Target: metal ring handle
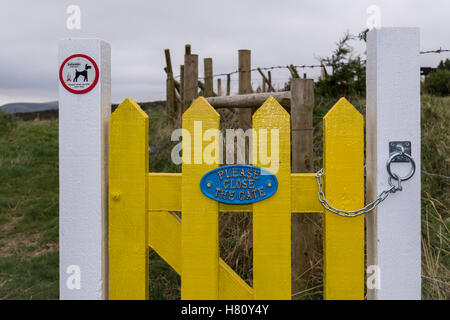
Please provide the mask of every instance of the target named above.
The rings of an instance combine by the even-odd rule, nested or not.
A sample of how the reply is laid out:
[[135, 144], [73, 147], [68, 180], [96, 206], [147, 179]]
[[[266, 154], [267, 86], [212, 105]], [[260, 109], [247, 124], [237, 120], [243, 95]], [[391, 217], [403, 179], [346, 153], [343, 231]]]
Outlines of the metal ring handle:
[[[405, 181], [409, 179], [414, 175], [416, 168], [415, 162], [411, 156], [403, 152], [399, 152], [390, 156], [386, 164], [387, 170], [390, 176], [391, 177], [396, 180], [400, 179], [401, 181]], [[407, 176], [401, 177], [397, 174], [393, 174], [391, 170], [391, 164], [393, 160], [400, 156], [405, 156], [409, 161], [411, 165], [411, 169]]]

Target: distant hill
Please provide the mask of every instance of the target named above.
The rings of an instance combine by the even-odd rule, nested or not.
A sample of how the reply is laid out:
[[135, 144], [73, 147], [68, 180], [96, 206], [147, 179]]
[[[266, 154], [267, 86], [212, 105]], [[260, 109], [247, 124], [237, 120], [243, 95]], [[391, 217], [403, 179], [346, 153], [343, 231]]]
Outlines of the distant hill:
[[15, 114], [20, 113], [30, 113], [47, 111], [54, 110], [58, 110], [58, 101], [50, 101], [52, 102], [34, 103], [24, 102], [12, 103], [6, 104], [0, 107], [0, 110], [2, 110], [6, 112]]
[[[36, 103], [26, 102], [10, 103], [0, 106], [0, 110], [10, 113], [14, 114], [21, 113], [19, 114], [26, 113], [33, 113], [38, 112], [58, 110], [59, 109], [58, 105], [58, 101], [49, 101], [51, 102]], [[165, 106], [165, 101], [154, 101], [150, 102], [137, 102], [144, 110], [160, 106], [163, 107]], [[112, 110], [113, 112], [118, 105], [116, 104], [112, 104]]]
[[[145, 111], [149, 110], [153, 108], [161, 107], [165, 107], [166, 101], [164, 100], [156, 100], [158, 101], [144, 102], [139, 102], [138, 100], [137, 104]], [[112, 113], [118, 106], [118, 104], [112, 104]]]

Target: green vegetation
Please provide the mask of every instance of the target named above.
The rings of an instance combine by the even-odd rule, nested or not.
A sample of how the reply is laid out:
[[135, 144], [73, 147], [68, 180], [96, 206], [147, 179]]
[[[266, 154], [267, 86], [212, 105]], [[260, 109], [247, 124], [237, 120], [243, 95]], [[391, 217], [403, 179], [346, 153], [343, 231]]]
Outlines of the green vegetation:
[[[0, 299], [58, 299], [58, 121], [18, 122], [13, 118], [6, 120], [0, 116], [0, 121], [10, 122], [9, 129], [0, 133]], [[449, 299], [448, 295], [442, 288], [448, 290], [450, 281], [448, 252], [450, 219], [449, 210], [449, 179], [422, 174], [422, 247], [423, 299]], [[450, 117], [450, 97], [423, 95], [422, 100], [422, 169], [428, 172], [449, 175]], [[252, 273], [252, 259], [251, 214], [220, 214], [220, 256], [245, 280], [251, 285]], [[166, 115], [162, 106], [142, 104], [150, 119], [150, 171], [176, 172], [181, 170], [170, 161], [170, 152], [175, 142], [170, 141], [171, 130], [166, 127]], [[150, 255], [150, 294], [153, 299], [180, 299], [180, 278], [153, 250]], [[322, 166], [322, 118], [338, 99], [317, 96], [314, 112], [314, 166], [316, 170]], [[295, 295], [296, 299], [322, 299], [321, 251], [315, 255], [316, 261], [306, 288]], [[222, 128], [236, 127], [236, 116], [228, 110], [221, 110]], [[348, 98], [361, 113], [365, 114], [365, 99], [356, 97]]]
[[445, 61], [441, 61], [436, 70], [427, 75], [424, 80], [423, 85], [423, 90], [427, 93], [434, 95], [446, 96], [450, 95], [450, 59], [446, 59]]
[[7, 118], [11, 129], [0, 134], [0, 299], [53, 299], [58, 297], [58, 187], [58, 125], [56, 121], [48, 122], [18, 123], [14, 118]]
[[[449, 299], [450, 277], [449, 267], [450, 263], [449, 249], [450, 245], [449, 239], [450, 217], [450, 180], [444, 178], [422, 174], [422, 255], [423, 297], [434, 299]], [[422, 139], [421, 143], [422, 161], [422, 170], [431, 173], [436, 173], [449, 176], [450, 170], [449, 156], [450, 152], [450, 97], [442, 98], [431, 96], [422, 96]], [[440, 288], [446, 288], [446, 292]]]
[[315, 84], [315, 91], [318, 95], [327, 97], [350, 96], [365, 96], [365, 83], [366, 69], [365, 64], [359, 55], [354, 55], [354, 48], [350, 45], [351, 41], [365, 41], [367, 30], [356, 36], [352, 35], [347, 32], [336, 44], [336, 48], [330, 57], [323, 57], [319, 58], [320, 63], [325, 66], [331, 67], [331, 74], [323, 75]]
[[15, 127], [17, 123], [17, 119], [13, 115], [0, 110], [0, 135], [5, 135], [10, 133]]

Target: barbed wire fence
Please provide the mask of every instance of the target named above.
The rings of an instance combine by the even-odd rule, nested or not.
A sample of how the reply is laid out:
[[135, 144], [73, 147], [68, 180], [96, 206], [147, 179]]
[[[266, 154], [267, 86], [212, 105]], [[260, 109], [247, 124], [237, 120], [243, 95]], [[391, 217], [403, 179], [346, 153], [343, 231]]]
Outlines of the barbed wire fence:
[[[326, 67], [334, 67], [338, 65], [343, 65], [350, 64], [354, 63], [358, 61], [363, 64], [367, 63], [365, 59], [361, 59], [357, 60], [356, 59], [349, 63], [340, 63], [336, 64], [324, 63], [313, 64], [283, 65], [278, 65], [266, 67], [256, 67], [244, 72], [256, 72], [263, 71], [282, 70], [286, 70], [290, 72], [293, 68], [296, 72], [298, 68], [305, 71], [308, 69], [325, 68], [326, 73]], [[236, 68], [236, 70], [214, 74], [211, 76], [212, 78], [225, 77], [229, 78], [230, 83], [235, 83], [238, 81], [235, 79], [231, 79], [231, 75], [239, 74], [240, 70]], [[276, 79], [272, 78], [273, 84], [277, 90], [282, 90], [285, 84], [289, 81], [289, 77]], [[419, 54], [437, 54], [446, 53], [450, 52], [450, 49], [444, 49], [440, 48], [434, 50], [420, 51]], [[206, 77], [198, 76], [198, 80], [205, 80]], [[259, 84], [256, 81], [252, 81], [252, 86]], [[178, 75], [173, 77], [176, 79], [180, 79], [181, 75]], [[278, 83], [275, 85], [276, 81]]]
[[450, 176], [444, 175], [445, 174], [435, 173], [431, 173], [424, 170], [422, 170], [422, 173], [429, 176], [442, 178], [445, 179], [450, 179]]
[[[327, 64], [322, 63], [318, 64], [312, 64], [290, 65], [279, 65], [267, 67], [259, 67], [253, 68], [246, 72], [255, 72], [260, 70], [265, 71], [269, 71], [279, 69], [286, 69], [288, 70], [293, 67], [296, 69], [310, 69], [326, 67], [333, 67], [333, 64]], [[446, 49], [438, 48], [440, 49], [424, 51], [420, 51], [419, 54], [439, 54], [443, 53], [450, 52], [450, 49]], [[229, 72], [213, 74], [212, 78], [228, 76], [242, 72], [238, 69], [233, 71]], [[366, 59], [361, 59], [359, 62], [366, 63]], [[174, 77], [176, 78], [180, 78], [180, 74]], [[197, 77], [200, 79], [204, 79], [204, 77]]]
[[436, 50], [422, 51], [420, 51], [420, 54], [424, 54], [435, 53], [439, 54], [445, 52], [450, 52], [450, 50], [448, 49], [444, 49], [440, 48]]

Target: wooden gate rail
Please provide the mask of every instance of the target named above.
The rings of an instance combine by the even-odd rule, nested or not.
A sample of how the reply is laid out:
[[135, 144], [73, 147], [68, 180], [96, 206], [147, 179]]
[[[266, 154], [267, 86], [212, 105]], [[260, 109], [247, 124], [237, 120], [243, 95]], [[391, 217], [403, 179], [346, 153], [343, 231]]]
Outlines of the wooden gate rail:
[[[182, 173], [148, 173], [148, 182], [149, 188], [148, 193], [149, 211], [181, 211], [181, 196], [182, 190], [181, 179]], [[318, 188], [315, 173], [291, 173], [291, 194], [296, 196], [291, 199], [291, 213], [297, 213], [322, 212], [323, 208], [317, 200]], [[232, 205], [223, 203], [219, 203], [219, 212], [253, 212], [253, 205]]]

